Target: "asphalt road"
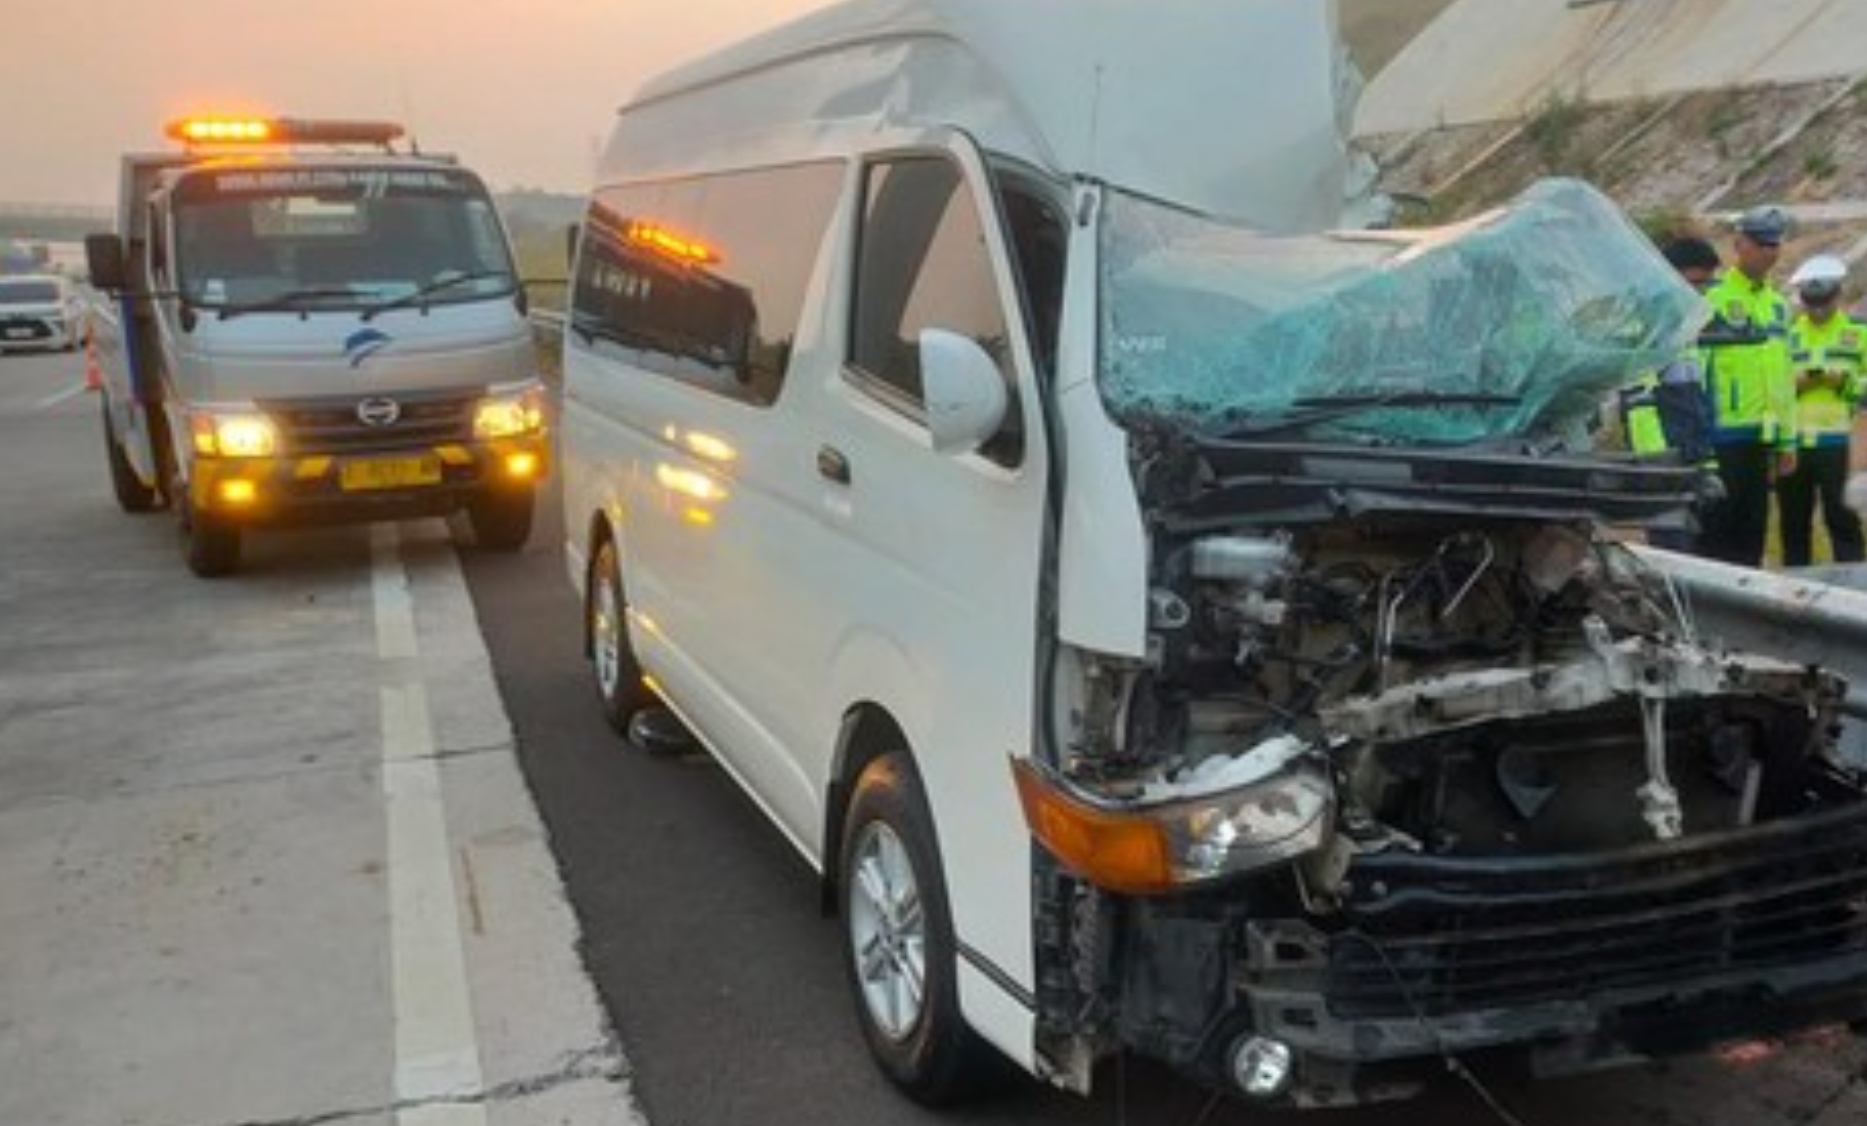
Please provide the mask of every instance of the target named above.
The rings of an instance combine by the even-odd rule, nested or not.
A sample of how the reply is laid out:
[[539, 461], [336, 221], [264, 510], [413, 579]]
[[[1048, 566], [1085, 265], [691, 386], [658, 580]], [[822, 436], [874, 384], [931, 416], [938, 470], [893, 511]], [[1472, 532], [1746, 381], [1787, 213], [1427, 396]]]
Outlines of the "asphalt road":
[[[1274, 1122], [1327, 1126], [1421, 1123], [1451, 1126], [1520, 1122], [1528, 1126], [1839, 1126], [1867, 1121], [1867, 1044], [1832, 1035], [1746, 1061], [1706, 1059], [1537, 1084], [1497, 1078], [1491, 1087], [1502, 1113], [1452, 1077], [1422, 1101], [1341, 1113], [1270, 1114], [1212, 1098], [1143, 1061], [1113, 1061], [1089, 1101], [1019, 1081], [992, 1100], [936, 1116], [898, 1098], [865, 1058], [838, 963], [835, 923], [819, 916], [814, 873], [705, 757], [653, 758], [622, 743], [601, 723], [579, 648], [579, 614], [564, 572], [554, 503], [526, 551], [511, 556], [466, 551], [460, 559], [529, 784], [581, 930], [579, 949], [629, 1061], [634, 1091], [653, 1126], [877, 1126], [891, 1123], [1227, 1126]], [[33, 486], [0, 493], [0, 546], [44, 529], [34, 515], [49, 497], [71, 514], [58, 528], [74, 591], [120, 547], [96, 439], [94, 404], [72, 388], [70, 357], [0, 356], [0, 474], [21, 472], [16, 456], [30, 449]], [[302, 572], [299, 541], [280, 535], [255, 544], [263, 567], [212, 588], [221, 599]], [[336, 529], [303, 540], [325, 558], [318, 574], [367, 567], [367, 536], [362, 529]], [[142, 579], [141, 596], [154, 602], [203, 597], [202, 587], [173, 562]], [[529, 1003], [522, 991], [504, 991], [477, 1016], [490, 1028], [520, 1021]], [[122, 1003], [92, 999], [91, 1008], [59, 1015], [74, 1027], [117, 1025]], [[129, 538], [171, 552], [164, 525]], [[188, 1082], [214, 1086], [218, 1062], [204, 1059]], [[0, 1089], [21, 1078], [0, 1052]], [[8, 903], [0, 913], [31, 914], [35, 906]], [[268, 722], [258, 697], [248, 724]]]

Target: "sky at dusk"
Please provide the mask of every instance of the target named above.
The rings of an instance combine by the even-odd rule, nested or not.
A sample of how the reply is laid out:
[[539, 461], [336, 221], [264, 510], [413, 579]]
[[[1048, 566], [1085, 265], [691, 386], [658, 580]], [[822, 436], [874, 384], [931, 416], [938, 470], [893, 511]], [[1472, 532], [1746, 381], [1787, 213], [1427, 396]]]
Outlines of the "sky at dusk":
[[594, 158], [617, 109], [643, 80], [698, 54], [825, 4], [823, 0], [91, 0], [0, 0], [6, 46], [0, 64], [0, 202], [112, 204], [120, 153], [171, 148], [161, 132], [163, 121], [201, 108], [402, 121], [427, 151], [455, 153], [499, 190], [522, 186], [576, 194], [589, 186]]

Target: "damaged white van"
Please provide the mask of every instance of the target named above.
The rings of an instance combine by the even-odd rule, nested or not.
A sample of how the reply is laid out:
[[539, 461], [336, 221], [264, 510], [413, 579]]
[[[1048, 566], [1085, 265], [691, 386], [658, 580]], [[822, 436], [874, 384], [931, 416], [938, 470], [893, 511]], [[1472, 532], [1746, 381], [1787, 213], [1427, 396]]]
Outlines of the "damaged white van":
[[1348, 233], [1363, 214], [1343, 127], [1352, 94], [1328, 4], [1234, 0], [916, 0], [836, 6], [653, 81], [622, 111], [582, 227], [567, 334], [563, 444], [567, 550], [603, 706], [615, 724], [657, 700], [673, 710], [824, 875], [867, 1043], [895, 1083], [928, 1103], [962, 1094], [994, 1050], [1057, 1084], [1086, 1091], [1097, 1059], [1130, 1050], [1267, 1105], [1334, 1105], [1410, 1094], [1450, 1056], [1520, 1053], [1545, 1072], [1665, 1055], [1867, 1014], [1867, 810], [1861, 775], [1835, 753], [1839, 677], [1717, 646], [1663, 577], [1602, 530], [1689, 520], [1695, 471], [1588, 454], [1585, 423], [1604, 390], [1678, 352], [1699, 328], [1699, 302], [1609, 203], [1580, 183], [1554, 182], [1456, 229]]

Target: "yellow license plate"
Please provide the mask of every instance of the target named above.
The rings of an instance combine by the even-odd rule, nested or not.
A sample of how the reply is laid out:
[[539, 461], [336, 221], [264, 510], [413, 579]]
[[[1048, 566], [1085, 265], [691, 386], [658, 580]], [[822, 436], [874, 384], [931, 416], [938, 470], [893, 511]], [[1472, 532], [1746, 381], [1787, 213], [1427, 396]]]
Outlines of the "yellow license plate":
[[442, 479], [442, 467], [440, 459], [434, 456], [355, 460], [344, 462], [340, 469], [340, 487], [346, 491], [366, 491], [438, 484]]

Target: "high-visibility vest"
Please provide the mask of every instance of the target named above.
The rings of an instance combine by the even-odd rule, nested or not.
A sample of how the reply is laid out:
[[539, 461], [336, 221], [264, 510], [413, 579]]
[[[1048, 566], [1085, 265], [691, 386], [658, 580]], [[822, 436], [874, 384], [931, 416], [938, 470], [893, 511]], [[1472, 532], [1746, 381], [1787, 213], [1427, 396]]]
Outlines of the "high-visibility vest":
[[1630, 451], [1641, 456], [1652, 456], [1665, 453], [1668, 447], [1657, 399], [1658, 374], [1649, 372], [1619, 391], [1619, 400], [1624, 430]]
[[1654, 457], [1676, 452], [1685, 463], [1711, 467], [1716, 461], [1711, 442], [1710, 413], [1706, 402], [1699, 353], [1691, 349], [1661, 371], [1647, 372], [1618, 391], [1619, 407], [1629, 450], [1640, 457]]
[[1853, 414], [1863, 388], [1863, 377], [1867, 372], [1867, 328], [1838, 311], [1819, 325], [1805, 313], [1797, 317], [1790, 330], [1789, 342], [1792, 371], [1798, 373], [1817, 371], [1843, 375], [1840, 387], [1821, 385], [1798, 392], [1797, 412], [1801, 443], [1805, 448], [1847, 445], [1850, 436]]
[[1726, 270], [1704, 296], [1714, 311], [1708, 333], [1726, 336], [1754, 335], [1755, 343], [1725, 344], [1704, 348], [1706, 386], [1713, 412], [1714, 440], [1718, 445], [1757, 443], [1793, 449], [1797, 438], [1795, 387], [1786, 338], [1790, 322], [1788, 301], [1765, 280], [1755, 281], [1736, 268]]

